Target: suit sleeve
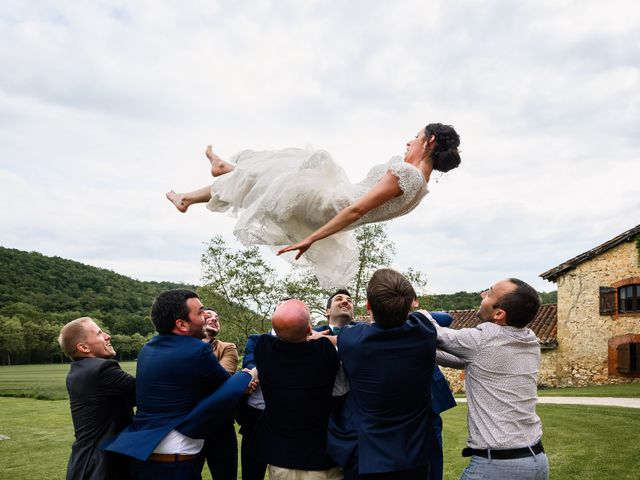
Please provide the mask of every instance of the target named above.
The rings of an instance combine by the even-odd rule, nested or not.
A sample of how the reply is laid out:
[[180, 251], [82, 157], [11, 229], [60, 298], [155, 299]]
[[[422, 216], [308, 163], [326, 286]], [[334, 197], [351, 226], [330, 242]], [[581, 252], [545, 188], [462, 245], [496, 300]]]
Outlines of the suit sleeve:
[[98, 377], [104, 389], [104, 395], [111, 397], [124, 397], [130, 405], [135, 406], [135, 378], [126, 372], [124, 372], [116, 361], [110, 360], [102, 364], [98, 372]]
[[250, 369], [256, 367], [254, 352], [256, 343], [260, 335], [253, 335], [249, 336], [245, 345], [245, 350], [244, 354], [242, 367]]
[[208, 391], [213, 391], [220, 387], [230, 376], [228, 372], [223, 368], [211, 349], [211, 345], [203, 343], [198, 364], [201, 365], [201, 378]]

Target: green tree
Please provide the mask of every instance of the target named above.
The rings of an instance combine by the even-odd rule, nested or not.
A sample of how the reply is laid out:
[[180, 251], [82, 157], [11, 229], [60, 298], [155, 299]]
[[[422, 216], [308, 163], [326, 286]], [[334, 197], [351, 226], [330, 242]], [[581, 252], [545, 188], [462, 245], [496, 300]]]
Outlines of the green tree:
[[21, 323], [23, 328], [25, 344], [24, 345], [24, 361], [29, 364], [34, 363], [48, 363], [59, 357], [60, 348], [57, 340], [62, 324], [53, 322], [40, 317], [36, 318], [22, 319]]
[[393, 257], [396, 252], [395, 244], [389, 240], [385, 224], [376, 223], [365, 225], [356, 229], [355, 234], [360, 250], [359, 255], [359, 264], [356, 276], [350, 287], [350, 291], [356, 308], [356, 314], [364, 315], [364, 301], [366, 298], [366, 286], [371, 276], [377, 269], [389, 266]]
[[[200, 297], [208, 303], [218, 301], [218, 309], [227, 311], [219, 312], [224, 318], [225, 330], [233, 329], [243, 333], [245, 340], [251, 333], [262, 333], [270, 328], [270, 316], [277, 304], [283, 296], [284, 291], [275, 271], [262, 257], [257, 247], [245, 247], [238, 251], [231, 250], [221, 236], [212, 237], [202, 258], [202, 278], [205, 284], [199, 289]], [[225, 316], [233, 310], [233, 316]], [[233, 306], [245, 307], [233, 309]]]
[[[311, 269], [303, 267], [295, 267], [283, 278], [279, 279], [272, 268], [267, 264], [256, 247], [244, 248], [238, 251], [231, 250], [220, 236], [216, 236], [211, 241], [202, 257], [203, 275], [206, 285], [199, 290], [203, 302], [211, 304], [221, 316], [226, 340], [231, 335], [237, 345], [242, 345], [250, 333], [268, 331], [270, 314], [282, 297], [300, 298], [305, 301], [316, 319], [323, 319], [326, 308], [326, 300], [333, 291], [322, 289]], [[360, 248], [359, 267], [354, 281], [347, 287], [353, 297], [357, 315], [366, 315], [364, 304], [367, 282], [375, 270], [390, 265], [396, 246], [389, 240], [385, 224], [373, 224], [359, 227], [355, 233]], [[426, 276], [421, 272], [410, 268], [405, 274], [414, 285], [417, 291], [421, 291], [426, 284]], [[235, 314], [221, 311], [232, 306], [245, 307], [250, 310], [237, 310]]]
[[0, 356], [3, 365], [12, 365], [12, 356], [16, 356], [24, 352], [25, 348], [24, 330], [20, 320], [16, 317], [6, 317], [0, 316]]

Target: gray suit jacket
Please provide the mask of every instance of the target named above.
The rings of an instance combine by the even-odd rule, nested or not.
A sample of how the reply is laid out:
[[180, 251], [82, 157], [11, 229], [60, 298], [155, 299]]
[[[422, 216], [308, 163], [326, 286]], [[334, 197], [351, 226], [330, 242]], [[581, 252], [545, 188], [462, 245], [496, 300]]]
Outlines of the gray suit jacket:
[[98, 358], [83, 358], [72, 362], [66, 381], [70, 399], [71, 414], [74, 427], [75, 438], [67, 470], [67, 480], [86, 479], [104, 480], [119, 478], [128, 478], [128, 465], [124, 457], [99, 450], [99, 445], [104, 441], [114, 436], [131, 423], [133, 416], [132, 408], [135, 404], [135, 378], [122, 370], [117, 361]]

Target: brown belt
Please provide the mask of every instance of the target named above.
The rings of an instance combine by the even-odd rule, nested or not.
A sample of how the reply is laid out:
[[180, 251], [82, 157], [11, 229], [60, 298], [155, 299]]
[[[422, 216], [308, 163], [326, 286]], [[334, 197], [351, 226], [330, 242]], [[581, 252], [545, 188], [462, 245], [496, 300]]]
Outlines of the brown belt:
[[164, 454], [152, 453], [150, 457], [146, 461], [153, 462], [165, 462], [169, 463], [193, 460], [197, 458], [195, 454]]

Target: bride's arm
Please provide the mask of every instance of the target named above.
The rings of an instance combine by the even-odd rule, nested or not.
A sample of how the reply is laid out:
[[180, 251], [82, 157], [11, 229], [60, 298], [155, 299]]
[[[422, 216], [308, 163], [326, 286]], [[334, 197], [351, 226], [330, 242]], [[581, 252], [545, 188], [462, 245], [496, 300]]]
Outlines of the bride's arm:
[[315, 242], [342, 230], [356, 221], [371, 210], [383, 204], [389, 200], [402, 194], [397, 178], [392, 173], [388, 171], [372, 188], [359, 199], [351, 205], [346, 207], [335, 215], [332, 219], [309, 236], [301, 241], [283, 248], [276, 255], [295, 250], [299, 251], [295, 258], [296, 260]]

